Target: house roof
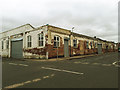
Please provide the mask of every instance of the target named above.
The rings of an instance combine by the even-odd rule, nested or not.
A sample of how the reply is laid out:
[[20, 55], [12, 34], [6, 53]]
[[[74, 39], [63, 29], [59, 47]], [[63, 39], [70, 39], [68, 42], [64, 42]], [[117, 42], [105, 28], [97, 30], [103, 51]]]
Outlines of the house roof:
[[2, 32], [0, 34], [8, 32], [14, 30], [18, 28], [24, 27], [24, 26], [28, 25], [34, 29], [36, 29], [30, 24], [25, 24], [18, 27], [14, 28], [13, 29]]

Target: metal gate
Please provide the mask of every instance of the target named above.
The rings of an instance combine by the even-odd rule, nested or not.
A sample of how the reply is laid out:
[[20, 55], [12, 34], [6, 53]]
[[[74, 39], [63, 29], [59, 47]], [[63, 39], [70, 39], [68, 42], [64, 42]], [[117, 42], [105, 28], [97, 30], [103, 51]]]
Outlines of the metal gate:
[[65, 40], [64, 38], [64, 57], [69, 57], [69, 49], [68, 40], [70, 40], [66, 38]]
[[98, 54], [102, 54], [102, 44], [98, 44]]
[[18, 40], [20, 41], [11, 41], [11, 57], [14, 58], [23, 58], [23, 40]]

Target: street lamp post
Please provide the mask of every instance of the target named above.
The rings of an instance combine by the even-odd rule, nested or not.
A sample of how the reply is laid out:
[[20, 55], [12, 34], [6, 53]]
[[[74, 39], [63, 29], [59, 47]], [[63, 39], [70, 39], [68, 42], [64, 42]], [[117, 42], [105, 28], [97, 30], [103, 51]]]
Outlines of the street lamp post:
[[70, 58], [71, 56], [71, 50], [72, 52], [71, 47], [71, 43], [72, 39], [71, 36], [73, 36], [73, 31], [74, 27], [72, 27], [72, 30], [70, 36]]

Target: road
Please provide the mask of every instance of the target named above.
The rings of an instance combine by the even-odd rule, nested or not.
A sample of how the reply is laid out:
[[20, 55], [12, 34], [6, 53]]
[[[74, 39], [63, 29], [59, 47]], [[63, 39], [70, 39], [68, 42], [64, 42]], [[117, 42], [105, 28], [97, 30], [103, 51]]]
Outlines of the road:
[[118, 54], [116, 53], [107, 53], [107, 54], [96, 56], [89, 57], [78, 59], [69, 60], [55, 61], [43, 61], [45, 62], [39, 61], [31, 61], [33, 60], [28, 61], [24, 61], [20, 60], [8, 59], [3, 58], [2, 63], [2, 77], [3, 81], [2, 82], [3, 86], [1, 87], [6, 88], [118, 88], [118, 69], [120, 66], [114, 64], [117, 60], [118, 62]]

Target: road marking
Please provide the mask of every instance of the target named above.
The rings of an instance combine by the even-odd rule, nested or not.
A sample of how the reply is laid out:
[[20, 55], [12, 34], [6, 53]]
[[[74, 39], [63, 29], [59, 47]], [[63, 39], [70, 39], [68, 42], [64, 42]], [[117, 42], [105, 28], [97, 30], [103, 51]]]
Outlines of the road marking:
[[119, 63], [120, 61], [116, 61], [111, 64], [116, 65], [116, 63]]
[[38, 78], [31, 81], [36, 82], [37, 82], [41, 80], [42, 79]]
[[49, 78], [49, 76], [45, 76], [43, 77], [44, 79]]
[[[105, 64], [99, 63], [90, 63], [93, 65], [97, 65], [108, 66], [112, 66], [112, 64]], [[84, 63], [80, 62], [73, 62], [77, 64], [79, 63], [82, 64], [91, 64], [88, 62], [82, 62]], [[120, 67], [120, 65], [117, 65], [117, 66], [116, 65], [117, 64], [114, 64], [118, 62], [115, 62], [113, 64], [114, 65], [116, 66], [117, 67]]]
[[28, 81], [24, 82], [24, 84], [32, 83], [30, 82], [32, 81]]
[[115, 65], [116, 62], [111, 63], [114, 65]]
[[18, 64], [12, 63], [8, 63], [12, 65], [16, 65]]
[[81, 62], [73, 62], [76, 63], [83, 63]]
[[51, 70], [63, 72], [66, 72], [74, 74], [80, 74], [80, 75], [85, 73], [74, 72], [74, 71], [63, 70], [52, 68], [45, 67], [41, 67], [41, 68]]
[[[9, 86], [3, 87], [6, 88], [16, 88], [22, 86], [26, 84], [37, 82], [41, 80], [43, 80], [41, 78], [38, 78], [34, 79], [30, 81], [26, 81], [21, 83], [15, 84]], [[56, 74], [52, 74], [48, 76], [43, 76], [43, 79], [44, 79], [49, 78], [54, 76]]]
[[10, 63], [8, 64], [15, 65], [23, 66], [27, 66], [29, 65], [22, 64]]
[[24, 64], [19, 64], [19, 65], [24, 66], [29, 66]]
[[115, 65], [115, 67], [120, 67], [120, 65], [116, 64], [120, 62], [120, 61], [116, 61], [111, 64]]
[[89, 62], [84, 62], [81, 64], [89, 64]]
[[77, 64], [79, 63], [84, 64], [91, 64], [88, 62], [73, 62]]
[[100, 65], [102, 63], [91, 63], [94, 65]]
[[102, 64], [102, 66], [112, 66], [112, 64]]

